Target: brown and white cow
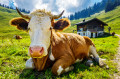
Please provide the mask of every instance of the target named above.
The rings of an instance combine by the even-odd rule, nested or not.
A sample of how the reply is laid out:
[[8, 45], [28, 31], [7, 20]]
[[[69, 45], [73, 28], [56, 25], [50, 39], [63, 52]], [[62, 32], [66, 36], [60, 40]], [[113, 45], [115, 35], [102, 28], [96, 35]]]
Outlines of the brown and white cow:
[[[58, 15], [54, 15], [50, 12], [46, 12], [45, 10], [37, 10], [27, 15], [28, 14], [22, 14], [17, 8], [17, 12], [24, 18], [16, 18], [15, 18], [10, 21], [10, 24], [17, 27], [19, 30], [23, 30], [28, 31], [30, 36], [31, 42], [29, 49], [29, 54], [31, 57], [26, 63], [26, 68], [35, 68], [39, 71], [41, 71], [51, 66], [52, 66], [52, 72], [56, 75], [60, 75], [66, 72], [73, 70], [74, 67], [71, 65], [77, 62], [79, 62], [86, 58], [90, 58], [88, 57], [92, 54], [94, 57], [97, 63], [101, 66], [103, 65], [101, 62], [101, 60], [98, 55], [96, 51], [96, 49], [93, 43], [89, 38], [85, 36], [81, 36], [76, 34], [70, 33], [60, 33], [55, 31], [58, 30], [62, 30], [70, 25], [70, 21], [67, 18], [61, 19], [55, 22], [54, 19], [57, 19], [61, 17], [64, 11], [60, 14]], [[25, 19], [29, 19], [27, 20], [29, 21], [25, 20]]]

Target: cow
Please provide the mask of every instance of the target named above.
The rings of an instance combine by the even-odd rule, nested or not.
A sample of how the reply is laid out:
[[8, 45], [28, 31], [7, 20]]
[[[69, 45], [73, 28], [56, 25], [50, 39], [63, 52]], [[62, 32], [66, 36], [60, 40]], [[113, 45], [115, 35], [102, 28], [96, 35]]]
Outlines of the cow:
[[22, 39], [22, 37], [18, 35], [14, 35], [14, 37], [12, 38], [18, 39]]
[[[65, 73], [74, 69], [74, 67], [72, 66], [74, 63], [83, 61], [85, 59], [89, 59], [90, 55], [93, 55], [94, 58], [97, 63], [101, 66], [103, 66], [104, 65], [102, 60], [97, 53], [96, 50], [94, 43], [91, 40], [91, 39], [85, 36], [81, 36], [76, 34], [70, 33], [62, 33], [57, 31], [61, 31], [69, 26], [70, 26], [70, 20], [66, 18], [60, 19], [59, 19], [62, 15], [63, 15], [64, 11], [62, 12], [58, 15], [53, 15], [52, 13], [45, 10], [41, 10], [39, 9], [34, 11], [29, 14], [26, 14], [22, 13], [16, 8], [17, 11], [21, 17], [17, 18], [13, 18], [10, 22], [10, 25], [15, 26], [18, 28], [16, 29], [23, 30], [29, 32], [31, 43], [29, 47], [28, 54], [32, 57], [26, 61], [26, 68], [35, 68], [39, 71], [41, 71], [47, 69], [48, 67], [52, 67], [51, 69], [53, 74], [58, 75]], [[56, 21], [54, 19], [58, 19], [60, 20]]]

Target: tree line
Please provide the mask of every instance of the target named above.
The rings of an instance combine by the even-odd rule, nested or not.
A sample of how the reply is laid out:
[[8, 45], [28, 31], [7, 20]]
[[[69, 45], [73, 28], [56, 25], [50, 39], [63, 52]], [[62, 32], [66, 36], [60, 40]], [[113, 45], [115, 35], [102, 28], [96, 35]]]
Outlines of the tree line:
[[[11, 6], [8, 6], [4, 4], [1, 4], [0, 2], [0, 6], [10, 9], [16, 10]], [[25, 9], [19, 8], [18, 6], [18, 9], [22, 12], [26, 13], [30, 13], [30, 11]]]
[[118, 6], [120, 5], [120, 0], [108, 0], [108, 1], [106, 5], [105, 12], [108, 12], [114, 9]]
[[92, 15], [96, 13], [98, 13], [103, 10], [105, 10], [105, 12], [107, 12], [112, 10], [116, 7], [120, 5], [120, 0], [103, 0], [100, 2], [96, 3], [92, 6], [82, 10], [83, 11], [74, 12], [76, 13], [72, 14], [69, 16], [67, 17], [71, 20], [74, 20], [82, 18], [90, 17]]

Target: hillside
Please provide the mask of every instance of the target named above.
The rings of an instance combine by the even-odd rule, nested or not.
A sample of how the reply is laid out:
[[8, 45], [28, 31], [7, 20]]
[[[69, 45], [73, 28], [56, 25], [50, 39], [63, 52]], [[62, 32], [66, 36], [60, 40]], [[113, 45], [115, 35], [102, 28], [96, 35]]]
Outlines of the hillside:
[[0, 32], [0, 38], [12, 38], [13, 36], [18, 34], [23, 35], [25, 34], [26, 35], [25, 33], [16, 29], [16, 27], [12, 27], [9, 25], [9, 21], [13, 18], [18, 17], [20, 17], [15, 10], [5, 8], [0, 6], [0, 29], [1, 27]]
[[109, 27], [113, 28], [111, 30], [111, 32], [116, 32], [114, 33], [120, 34], [120, 6], [118, 7], [114, 10], [111, 11], [107, 13], [103, 13], [100, 15], [96, 17], [98, 18], [107, 23], [109, 24], [107, 25], [109, 26], [105, 27], [105, 31], [108, 32], [108, 27]]

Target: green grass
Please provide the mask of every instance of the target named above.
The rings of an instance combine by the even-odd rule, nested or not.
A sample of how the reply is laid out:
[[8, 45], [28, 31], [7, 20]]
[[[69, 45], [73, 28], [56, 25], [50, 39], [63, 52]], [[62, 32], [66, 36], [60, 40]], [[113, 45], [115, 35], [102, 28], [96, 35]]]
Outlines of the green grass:
[[[14, 27], [9, 26], [9, 20], [13, 18], [14, 17], [18, 17], [18, 16], [15, 11], [11, 10], [10, 9], [11, 13], [10, 14], [8, 9], [7, 11], [5, 8], [0, 7], [0, 28], [1, 28], [0, 31], [0, 79], [19, 79], [17, 78], [24, 79], [55, 79], [53, 78], [62, 79], [108, 79], [112, 77], [114, 73], [117, 73], [116, 64], [112, 60], [115, 56], [117, 50], [118, 44], [118, 42], [119, 38], [115, 36], [109, 36], [101, 38], [92, 38], [92, 40], [94, 43], [96, 47], [97, 51], [99, 54], [101, 58], [103, 58], [107, 59], [106, 63], [108, 64], [109, 68], [110, 69], [102, 68], [101, 68], [94, 62], [95, 65], [93, 67], [89, 67], [85, 66], [85, 62], [79, 63], [74, 64], [75, 69], [72, 71], [60, 76], [54, 76], [51, 71], [51, 68], [47, 69], [48, 70], [41, 72], [37, 72], [39, 71], [29, 69], [25, 69], [25, 66], [26, 60], [30, 58], [27, 54], [29, 45], [30, 45], [30, 41], [28, 33], [21, 31], [18, 30]], [[20, 40], [13, 39], [13, 36], [17, 34], [18, 35], [20, 35], [24, 38]], [[73, 26], [63, 31], [66, 32], [72, 32], [73, 28], [74, 29], [76, 28]], [[78, 20], [76, 21], [72, 21], [72, 24], [77, 22]], [[2, 8], [2, 12], [1, 10]], [[102, 51], [102, 55], [101, 53]]]
[[20, 40], [10, 39], [11, 38], [7, 39], [0, 40], [0, 76], [2, 79], [7, 78], [11, 79], [16, 78], [21, 78], [32, 79], [37, 77], [38, 78], [48, 78], [46, 79], [53, 78], [64, 78], [62, 79], [71, 78], [81, 78], [85, 79], [89, 77], [89, 79], [94, 79], [98, 78], [99, 79], [103, 79], [110, 78], [110, 76], [109, 74], [113, 75], [113, 73], [117, 72], [116, 68], [116, 64], [111, 61], [112, 58], [113, 60], [115, 53], [116, 55], [116, 49], [118, 46], [118, 40], [120, 40], [116, 37], [109, 36], [111, 37], [99, 38], [92, 38], [92, 39], [96, 46], [98, 52], [99, 52], [103, 51], [104, 53], [99, 57], [107, 59], [107, 63], [109, 66], [110, 67], [108, 71], [106, 68], [101, 68], [97, 65], [93, 66], [94, 67], [89, 67], [85, 66], [85, 62], [78, 64], [80, 63], [78, 63], [74, 65], [75, 69], [72, 71], [61, 76], [54, 76], [52, 73], [50, 68], [45, 71], [41, 72], [37, 72], [36, 70], [25, 70], [25, 63], [28, 58], [29, 60], [29, 56], [27, 56], [28, 48], [30, 43], [29, 36], [28, 38], [24, 38]]

